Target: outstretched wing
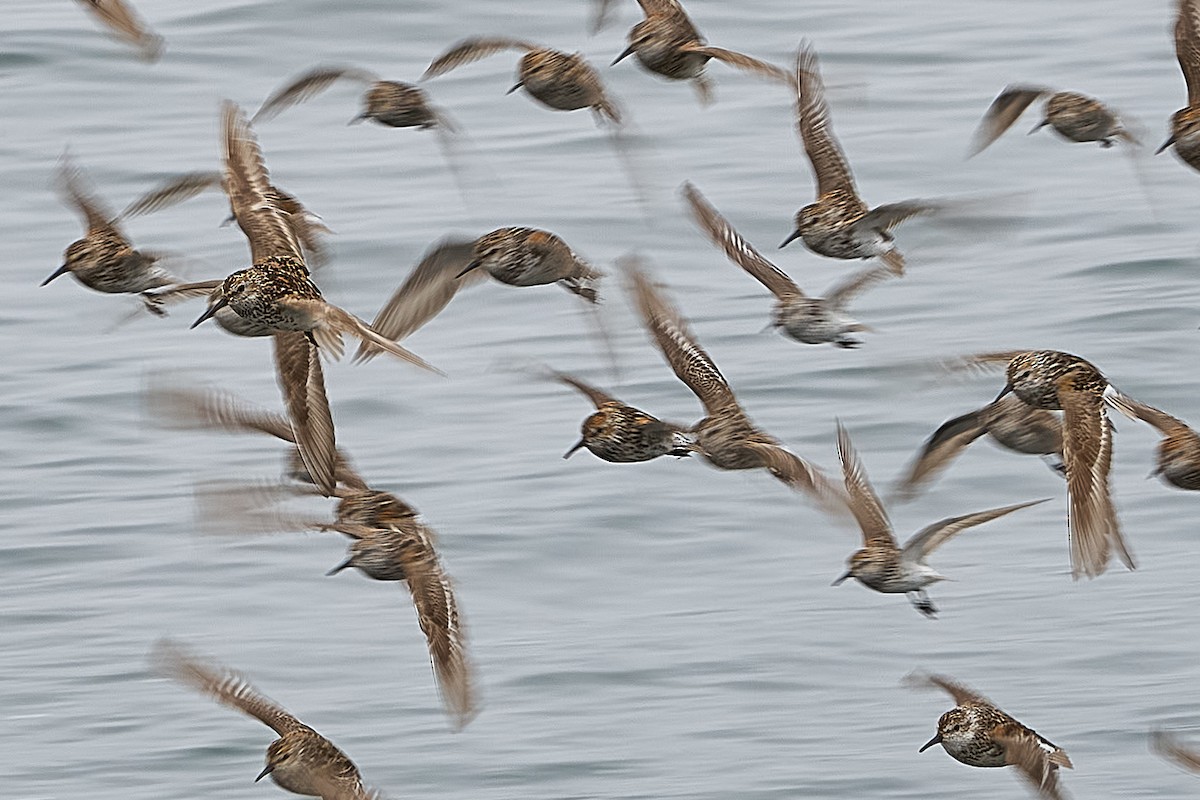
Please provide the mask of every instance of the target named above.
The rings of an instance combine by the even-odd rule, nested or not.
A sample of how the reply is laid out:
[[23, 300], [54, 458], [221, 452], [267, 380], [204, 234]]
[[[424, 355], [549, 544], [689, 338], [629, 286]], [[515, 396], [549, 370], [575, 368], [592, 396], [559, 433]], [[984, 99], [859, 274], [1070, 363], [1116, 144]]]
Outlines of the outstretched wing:
[[897, 274], [892, 267], [886, 266], [867, 268], [852, 275], [846, 280], [835, 285], [826, 295], [826, 301], [833, 310], [843, 310], [850, 300], [868, 288]]
[[156, 645], [151, 657], [159, 671], [166, 675], [210, 696], [221, 703], [237, 709], [267, 725], [281, 735], [299, 728], [307, 727], [281, 706], [258, 692], [256, 688], [238, 673], [223, 667], [209, 665], [193, 657], [177, 644], [168, 639], [162, 639]]
[[474, 62], [501, 51], [512, 49], [528, 51], [537, 50], [538, 46], [526, 41], [508, 37], [473, 37], [461, 41], [433, 60], [421, 77], [424, 80], [442, 75], [460, 66]]
[[1189, 107], [1200, 103], [1200, 2], [1196, 0], [1180, 0], [1177, 19], [1174, 32], [1176, 55], [1187, 86]]
[[101, 199], [86, 190], [82, 171], [66, 153], [59, 162], [59, 168], [55, 180], [55, 184], [65, 202], [75, 208], [84, 221], [89, 235], [104, 232], [114, 232], [120, 235], [119, 229], [115, 226], [113, 214]]
[[1007, 87], [998, 95], [989, 107], [972, 137], [972, 142], [968, 151], [968, 157], [974, 156], [990, 145], [1018, 119], [1031, 103], [1050, 91], [1048, 88], [1013, 84]]
[[254, 133], [242, 110], [234, 103], [227, 101], [222, 105], [222, 123], [225, 171], [223, 185], [228, 195], [235, 219], [249, 241], [252, 261], [256, 263], [273, 256], [290, 257], [301, 263], [304, 261], [301, 246], [289, 221], [289, 215], [276, 204], [262, 152]]
[[633, 294], [644, 324], [651, 333], [664, 357], [678, 378], [687, 385], [700, 400], [708, 412], [712, 414], [736, 404], [735, 396], [724, 378], [709, 356], [696, 342], [687, 322], [642, 269], [636, 258], [626, 257], [619, 261], [629, 280]]
[[466, 651], [466, 639], [451, 581], [442, 568], [435, 554], [430, 550], [426, 557], [405, 566], [409, 586], [420, 626], [426, 637], [432, 663], [444, 702], [449, 712], [455, 717], [458, 727], [465, 726], [477, 712], [472, 670]]
[[326, 496], [335, 495], [337, 454], [333, 422], [326, 393], [323, 373], [317, 348], [303, 332], [281, 331], [273, 335], [277, 380], [283, 396], [295, 442], [305, 467], [315, 486]]
[[[446, 306], [459, 290], [486, 280], [487, 272], [477, 269], [463, 272], [471, 262], [474, 241], [446, 238], [434, 245], [381, 309], [371, 324], [371, 328], [385, 338], [399, 342], [418, 329], [439, 313]], [[364, 342], [354, 357], [356, 361], [366, 360], [378, 354], [381, 350]]]
[[947, 467], [967, 446], [986, 433], [986, 407], [962, 415], [945, 422], [929, 437], [895, 489], [896, 497], [903, 499], [911, 499], [922, 485]]
[[711, 241], [723, 250], [727, 257], [760, 282], [779, 299], [784, 300], [805, 296], [798, 286], [783, 272], [759, 253], [706, 199], [689, 181], [683, 185], [683, 194], [690, 207], [694, 219]]
[[1151, 748], [1155, 753], [1189, 771], [1200, 773], [1200, 753], [1183, 747], [1173, 735], [1161, 731], [1157, 731], [1151, 734]]
[[793, 77], [787, 70], [770, 63], [748, 55], [722, 48], [696, 42], [684, 45], [681, 49], [685, 51], [703, 55], [721, 62], [747, 73], [767, 78], [781, 84], [788, 86], [793, 86]]
[[79, 0], [80, 4], [90, 11], [98, 19], [117, 35], [139, 48], [144, 58], [152, 62], [161, 56], [164, 45], [164, 39], [155, 33], [140, 19], [131, 6], [124, 0]]
[[930, 525], [920, 531], [908, 540], [902, 550], [902, 558], [909, 561], [918, 562], [931, 552], [957, 534], [967, 529], [984, 523], [1026, 507], [1047, 502], [1049, 498], [1021, 503], [941, 520]]
[[834, 191], [847, 192], [857, 197], [858, 193], [846, 158], [832, 133], [828, 107], [816, 52], [806, 40], [801, 45], [796, 57], [795, 70], [797, 129], [816, 178], [818, 196]]
[[843, 471], [844, 482], [850, 509], [861, 530], [865, 546], [897, 548], [890, 521], [866, 474], [865, 470], [853, 446], [847, 431], [839, 422], [837, 429], [837, 448]]
[[332, 84], [343, 78], [370, 84], [376, 82], [379, 78], [373, 73], [363, 69], [347, 67], [319, 67], [301, 75], [269, 96], [254, 115], [253, 122], [269, 121], [287, 108], [307, 100], [329, 88]]
[[150, 213], [173, 206], [198, 195], [207, 190], [220, 188], [222, 174], [214, 171], [197, 171], [180, 175], [167, 181], [136, 199], [121, 212], [121, 217], [126, 218]]
[[576, 390], [590, 400], [598, 410], [605, 403], [616, 402], [614, 398], [596, 387], [570, 375], [550, 369], [549, 375], [559, 382]]
[[[1064, 800], [1065, 796], [1061, 791], [1058, 781], [1058, 765], [1052, 755], [1036, 735], [1015, 721], [998, 726], [991, 731], [992, 740], [1003, 746], [1006, 763], [1015, 766], [1024, 779], [1046, 800]], [[1062, 760], [1067, 757], [1060, 751]]]
[[906, 676], [903, 681], [907, 685], [914, 688], [922, 688], [933, 687], [942, 689], [951, 695], [957, 705], [972, 704], [992, 705], [989, 700], [968, 687], [946, 676], [919, 672], [913, 672]]

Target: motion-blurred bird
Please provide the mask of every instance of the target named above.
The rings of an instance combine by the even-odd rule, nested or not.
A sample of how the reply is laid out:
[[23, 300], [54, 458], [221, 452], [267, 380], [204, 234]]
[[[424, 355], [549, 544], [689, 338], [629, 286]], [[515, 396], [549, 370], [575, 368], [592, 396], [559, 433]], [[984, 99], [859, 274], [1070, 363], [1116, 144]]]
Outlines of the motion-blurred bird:
[[369, 120], [391, 127], [444, 128], [452, 131], [455, 127], [444, 114], [430, 103], [424, 91], [418, 87], [407, 83], [381, 80], [374, 72], [354, 67], [317, 67], [301, 75], [279, 89], [266, 99], [251, 121], [256, 123], [270, 120], [287, 108], [310, 99], [342, 79], [367, 85], [362, 111], [349, 122], [353, 123]]
[[795, 216], [795, 230], [781, 243], [782, 248], [798, 237], [814, 252], [833, 258], [848, 259], [879, 257], [895, 274], [903, 274], [904, 258], [896, 248], [891, 229], [911, 217], [936, 211], [941, 205], [930, 201], [912, 200], [888, 204], [871, 209], [859, 196], [849, 165], [832, 132], [827, 101], [816, 52], [808, 42], [803, 42], [797, 55], [795, 69], [797, 129], [817, 183], [817, 201], [799, 209]]
[[1045, 87], [1014, 84], [1006, 87], [990, 105], [973, 137], [968, 157], [976, 155], [987, 147], [1015, 123], [1028, 106], [1040, 98], [1047, 97], [1042, 120], [1031, 130], [1031, 134], [1046, 126], [1050, 126], [1066, 140], [1077, 143], [1098, 142], [1102, 148], [1110, 148], [1116, 140], [1138, 146], [1138, 141], [1124, 126], [1116, 113], [1094, 98], [1075, 92], [1058, 92]]
[[1177, 16], [1174, 31], [1175, 51], [1187, 87], [1187, 105], [1173, 114], [1171, 118], [1171, 131], [1169, 137], [1157, 150], [1156, 154], [1173, 145], [1177, 156], [1192, 168], [1200, 170], [1200, 0], [1178, 0]]
[[727, 257], [764, 285], [777, 298], [771, 325], [795, 340], [807, 344], [832, 343], [841, 348], [856, 348], [861, 342], [849, 334], [870, 329], [845, 314], [845, 306], [857, 294], [895, 274], [887, 267], [876, 267], [864, 270], [835, 286], [825, 298], [809, 297], [783, 272], [759, 253], [700, 193], [692, 184], [685, 182], [683, 192], [697, 223], [712, 242], [723, 250]]
[[1130, 418], [1144, 422], [1156, 429], [1163, 436], [1157, 448], [1157, 465], [1151, 474], [1159, 476], [1163, 481], [1178, 488], [1189, 490], [1200, 490], [1200, 435], [1181, 420], [1160, 410], [1118, 393], [1108, 398], [1110, 404]]
[[145, 60], [153, 62], [160, 57], [164, 48], [164, 39], [150, 29], [126, 0], [77, 0], [80, 4], [116, 35], [136, 47]]
[[902, 548], [897, 544], [889, 518], [873, 488], [846, 430], [838, 423], [838, 450], [850, 509], [861, 530], [864, 546], [851, 555], [847, 562], [848, 570], [833, 582], [834, 587], [852, 577], [871, 589], [883, 593], [906, 593], [915, 609], [928, 617], [935, 617], [937, 610], [923, 588], [946, 578], [924, 562], [926, 557], [938, 547], [962, 531], [1046, 500], [1031, 501], [941, 520], [926, 527], [910, 538]]
[[691, 80], [703, 104], [711, 102], [713, 92], [711, 83], [705, 72], [705, 66], [711, 58], [736, 68], [786, 85], [791, 83], [791, 76], [781, 68], [745, 54], [708, 45], [677, 0], [638, 0], [645, 17], [629, 31], [627, 48], [613, 61], [613, 65], [633, 54], [640, 64], [649, 71], [673, 80]]
[[241, 675], [228, 669], [204, 663], [169, 640], [162, 640], [155, 647], [152, 660], [161, 673], [257, 720], [271, 728], [280, 736], [267, 747], [266, 766], [254, 781], [269, 775], [279, 787], [299, 795], [320, 797], [324, 800], [365, 800], [375, 795], [363, 785], [356, 765], [329, 740], [302, 722], [278, 704], [263, 695]]

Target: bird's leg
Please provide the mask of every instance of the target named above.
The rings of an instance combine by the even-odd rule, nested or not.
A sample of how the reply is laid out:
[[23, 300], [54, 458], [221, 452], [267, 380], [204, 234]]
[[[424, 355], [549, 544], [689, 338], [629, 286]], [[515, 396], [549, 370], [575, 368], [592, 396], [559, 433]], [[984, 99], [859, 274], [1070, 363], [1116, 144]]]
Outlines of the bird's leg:
[[907, 593], [911, 602], [916, 609], [928, 618], [936, 618], [937, 610], [923, 588], [913, 592]]

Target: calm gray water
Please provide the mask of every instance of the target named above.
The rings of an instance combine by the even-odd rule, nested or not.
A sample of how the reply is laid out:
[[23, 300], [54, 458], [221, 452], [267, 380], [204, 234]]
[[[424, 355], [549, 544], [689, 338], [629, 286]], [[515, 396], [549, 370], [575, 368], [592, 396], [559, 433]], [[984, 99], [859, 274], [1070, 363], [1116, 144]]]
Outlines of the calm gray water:
[[[349, 574], [321, 577], [344, 553], [340, 537], [309, 533], [243, 539], [202, 534], [192, 494], [198, 482], [274, 479], [282, 450], [267, 440], [160, 429], [142, 410], [142, 387], [153, 377], [232, 390], [262, 405], [279, 406], [266, 343], [186, 326], [200, 307], [119, 325], [136, 304], [62, 280], [38, 289], [80, 227], [48, 186], [66, 146], [115, 209], [166, 175], [217, 165], [217, 103], [228, 97], [251, 109], [285, 79], [319, 62], [357, 64], [410, 81], [448, 44], [466, 34], [520, 35], [609, 63], [638, 15], [626, 2], [615, 27], [589, 39], [583, 2], [143, 0], [138, 7], [168, 42], [164, 60], [149, 67], [102, 33], [74, 3], [6, 0], [0, 43], [0, 219], [4, 228], [2, 464], [0, 779], [6, 796], [25, 798], [282, 798], [272, 783], [252, 784], [272, 735], [264, 726], [152, 674], [146, 654], [165, 635], [238, 670], [353, 756], [369, 782], [396, 798], [1027, 797], [1012, 771], [967, 769], [938, 750], [918, 755], [949, 699], [898, 685], [915, 668], [945, 672], [967, 682], [1065, 748], [1077, 766], [1064, 780], [1078, 798], [1195, 796], [1198, 783], [1147, 753], [1146, 731], [1161, 725], [1200, 737], [1195, 497], [1147, 480], [1156, 435], [1120, 419], [1112, 483], [1139, 569], [1072, 584], [1068, 570], [1064, 483], [1038, 462], [979, 443], [926, 495], [891, 514], [901, 537], [940, 517], [1046, 496], [1056, 500], [963, 534], [932, 559], [953, 581], [933, 587], [942, 618], [927, 622], [901, 597], [830, 585], [858, 540], [762, 473], [720, 473], [692, 460], [613, 466], [583, 453], [561, 461], [589, 407], [580, 396], [527, 374], [539, 363], [579, 373], [664, 418], [695, 420], [700, 406], [660, 360], [611, 279], [604, 309], [623, 368], [614, 380], [574, 300], [555, 286], [518, 290], [490, 283], [465, 294], [406, 344], [450, 375], [443, 380], [386, 359], [326, 370], [339, 439], [369, 480], [416, 505], [436, 529], [467, 620], [486, 707], [462, 734], [449, 731], [405, 589]], [[604, 270], [633, 249], [646, 256], [756, 420], [800, 453], [833, 468], [835, 417], [848, 427], [875, 483], [885, 488], [938, 423], [992, 399], [998, 376], [946, 377], [928, 365], [943, 356], [1019, 347], [1069, 349], [1093, 360], [1125, 391], [1197, 423], [1200, 228], [1194, 223], [1200, 177], [1169, 156], [1149, 157], [1185, 96], [1170, 37], [1174, 3], [919, 2], [690, 0], [687, 8], [710, 41], [784, 63], [807, 36], [822, 55], [836, 129], [868, 202], [946, 195], [982, 197], [984, 223], [910, 222], [899, 231], [910, 274], [863, 295], [854, 311], [876, 331], [857, 352], [806, 346], [764, 333], [769, 295], [707, 244], [683, 213], [676, 189], [686, 178], [806, 289], [819, 293], [856, 265], [774, 247], [813, 192], [785, 92], [712, 64], [719, 101], [703, 110], [687, 86], [659, 81], [628, 61], [602, 72], [634, 123], [652, 220], [642, 215], [604, 135], [585, 113], [550, 113], [520, 94], [506, 97], [517, 56], [498, 55], [430, 83], [430, 95], [462, 126], [468, 207], [429, 132], [344, 125], [357, 109], [358, 89], [343, 85], [259, 128], [271, 174], [336, 229], [334, 263], [318, 277], [329, 298], [367, 318], [436, 238], [521, 223], [549, 228]], [[1046, 130], [1025, 138], [1036, 111], [977, 159], [961, 160], [972, 129], [999, 88], [1017, 79], [1092, 93], [1142, 121], [1149, 149], [1137, 165], [1119, 150], [1066, 144]], [[139, 247], [174, 251], [197, 280], [247, 265], [244, 237], [218, 225], [227, 207], [215, 194], [127, 226]]]

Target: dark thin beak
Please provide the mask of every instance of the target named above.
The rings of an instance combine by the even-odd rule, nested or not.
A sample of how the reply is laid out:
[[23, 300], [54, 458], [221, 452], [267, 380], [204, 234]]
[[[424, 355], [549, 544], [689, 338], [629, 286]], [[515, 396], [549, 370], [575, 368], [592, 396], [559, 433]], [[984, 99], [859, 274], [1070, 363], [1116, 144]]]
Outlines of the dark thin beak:
[[69, 267], [62, 265], [39, 285], [41, 286], [45, 286], [57, 278], [70, 271]]
[[1042, 120], [1029, 131], [1027, 135], [1031, 135], [1035, 133], [1043, 127], [1050, 123], [1046, 120]]
[[274, 765], [268, 764], [258, 775], [255, 779], [256, 783], [273, 771]]
[[568, 459], [575, 452], [585, 446], [586, 439], [582, 438], [575, 445], [562, 456], [563, 459]]
[[325, 576], [334, 576], [352, 565], [353, 557], [349, 557], [327, 572]]
[[800, 231], [797, 229], [790, 234], [779, 246], [780, 249], [784, 248], [790, 243], [801, 236]]
[[215, 313], [228, 304], [227, 299], [223, 297], [210, 305], [205, 312], [189, 327], [193, 329], [212, 317]]
[[347, 122], [347, 125], [354, 125], [362, 122], [368, 119], [369, 115], [365, 112], [358, 115]]
[[233, 214], [231, 214], [221, 222], [220, 227], [226, 227], [232, 224], [236, 221], [236, 216]]
[[1008, 394], [1014, 390], [1011, 384], [1006, 384], [1004, 388], [1000, 392], [992, 402], [996, 402], [998, 401]]
[[507, 91], [506, 94], [511, 94], [519, 89], [523, 87], [523, 82], [517, 82], [514, 86]]
[[1155, 152], [1154, 154], [1157, 155], [1167, 149], [1176, 142], [1176, 138], [1173, 133]]
[[838, 586], [846, 580], [854, 576], [853, 575], [852, 571], [848, 571], [842, 575], [835, 580], [830, 586]]
[[938, 733], [930, 740], [924, 745], [920, 748], [918, 752], [923, 752], [927, 749], [933, 746], [942, 742], [942, 737], [940, 733]]
[[633, 45], [630, 45], [618, 56], [611, 62], [610, 66], [615, 65], [633, 53], [635, 49]]
[[464, 269], [456, 275], [456, 278], [461, 278], [469, 272], [479, 267], [480, 263], [477, 261], [473, 261]]

